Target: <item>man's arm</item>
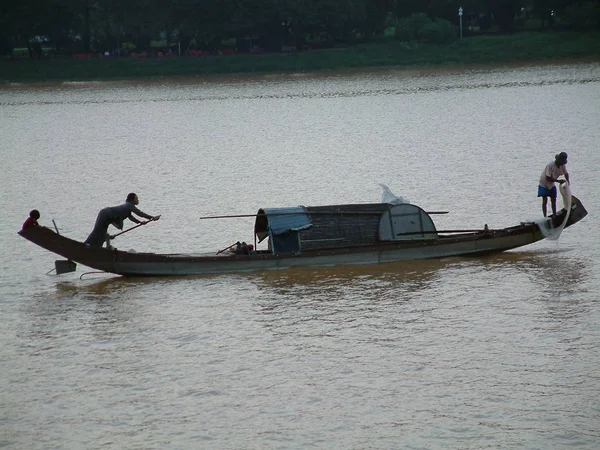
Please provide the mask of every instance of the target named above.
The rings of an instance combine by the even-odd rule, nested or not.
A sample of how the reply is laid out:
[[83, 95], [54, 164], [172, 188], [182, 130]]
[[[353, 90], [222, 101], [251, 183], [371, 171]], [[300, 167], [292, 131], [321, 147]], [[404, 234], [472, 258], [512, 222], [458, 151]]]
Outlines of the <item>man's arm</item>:
[[[143, 212], [136, 207], [133, 207], [132, 212], [136, 214], [141, 217], [145, 218], [149, 220], [153, 220], [154, 218], [154, 217]], [[139, 220], [138, 223], [140, 223]]]
[[[553, 178], [552, 176], [552, 172], [549, 166], [546, 169], [545, 173], [545, 177], [547, 182], [551, 183], [560, 182], [558, 183], [564, 182], [563, 180], [559, 180], [557, 176], [557, 178]], [[567, 180], [568, 182], [568, 174], [565, 170], [565, 177]]]
[[130, 214], [128, 217], [129, 220], [137, 224], [143, 223], [142, 222], [138, 220], [138, 219], [133, 216], [133, 214]]

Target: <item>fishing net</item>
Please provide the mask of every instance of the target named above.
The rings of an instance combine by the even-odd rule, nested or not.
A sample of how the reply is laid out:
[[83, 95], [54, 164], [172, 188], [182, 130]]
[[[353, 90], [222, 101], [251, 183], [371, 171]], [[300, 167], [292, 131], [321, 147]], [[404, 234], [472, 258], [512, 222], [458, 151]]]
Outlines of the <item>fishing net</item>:
[[571, 192], [568, 181], [561, 184], [559, 188], [563, 201], [564, 209], [566, 210], [566, 214], [562, 222], [558, 227], [554, 228], [551, 220], [545, 217], [534, 221], [537, 224], [545, 238], [552, 240], [558, 240], [568, 220], [570, 214], [572, 198], [571, 197]]
[[383, 184], [378, 185], [383, 189], [381, 203], [386, 203], [395, 205], [407, 203], [410, 203], [408, 199], [401, 196], [397, 196], [391, 192], [391, 191], [387, 186]]

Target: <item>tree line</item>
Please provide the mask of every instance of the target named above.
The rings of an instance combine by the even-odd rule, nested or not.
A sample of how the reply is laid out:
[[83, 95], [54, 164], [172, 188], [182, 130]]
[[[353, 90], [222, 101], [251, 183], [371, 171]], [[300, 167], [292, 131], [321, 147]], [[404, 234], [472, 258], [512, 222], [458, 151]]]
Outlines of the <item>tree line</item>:
[[454, 26], [458, 24], [458, 8], [463, 7], [465, 27], [475, 21], [480, 32], [494, 28], [504, 33], [512, 31], [523, 17], [537, 19], [542, 27], [550, 27], [558, 21], [564, 26], [579, 29], [600, 29], [600, 0], [311, 0], [45, 0], [23, 0], [14, 2], [2, 2], [0, 9], [0, 48], [4, 54], [11, 55], [14, 48], [27, 46], [33, 56], [46, 41], [57, 53], [98, 52], [118, 48], [125, 43], [141, 50], [150, 49], [153, 42], [160, 41], [167, 47], [175, 43], [186, 48], [192, 45], [198, 48], [211, 49], [219, 48], [224, 40], [235, 39], [238, 47], [248, 51], [254, 45], [270, 51], [279, 50], [283, 47], [300, 48], [309, 41], [325, 47], [371, 41], [382, 36], [385, 29], [414, 14], [421, 13], [433, 19], [446, 21]]

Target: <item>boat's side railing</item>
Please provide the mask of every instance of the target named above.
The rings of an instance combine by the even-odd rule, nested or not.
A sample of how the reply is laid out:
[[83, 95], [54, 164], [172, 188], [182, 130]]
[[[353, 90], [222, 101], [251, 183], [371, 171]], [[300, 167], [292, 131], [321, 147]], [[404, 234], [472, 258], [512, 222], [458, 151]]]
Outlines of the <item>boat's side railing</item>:
[[487, 225], [482, 229], [475, 229], [453, 230], [436, 230], [435, 232], [419, 231], [411, 232], [397, 233], [396, 236], [424, 235], [437, 233], [438, 234], [491, 234], [495, 232], [501, 231], [503, 230], [490, 230]]

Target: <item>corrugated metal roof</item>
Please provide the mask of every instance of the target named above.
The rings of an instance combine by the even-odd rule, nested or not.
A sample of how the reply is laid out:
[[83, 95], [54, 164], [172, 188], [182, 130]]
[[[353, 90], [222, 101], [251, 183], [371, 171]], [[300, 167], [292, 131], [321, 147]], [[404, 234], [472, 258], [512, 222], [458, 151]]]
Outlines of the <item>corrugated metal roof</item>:
[[298, 231], [307, 229], [312, 227], [312, 223], [304, 207], [301, 206], [297, 207], [273, 208], [266, 208], [262, 210], [268, 217], [268, 223], [272, 234], [276, 236], [292, 231]]
[[354, 204], [307, 207], [307, 211], [313, 222], [313, 227], [309, 230], [301, 232], [300, 237], [303, 250], [309, 249], [341, 247], [372, 244], [378, 242], [378, 227], [382, 214], [390, 208], [390, 204], [377, 203], [375, 204]]

